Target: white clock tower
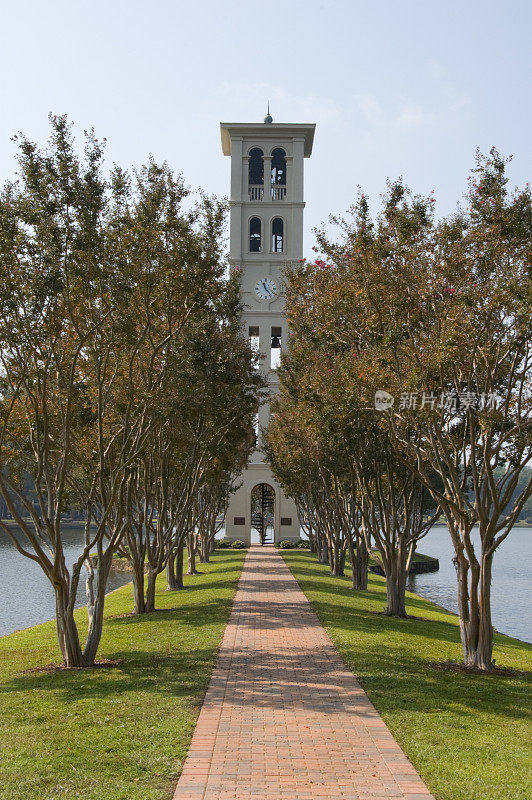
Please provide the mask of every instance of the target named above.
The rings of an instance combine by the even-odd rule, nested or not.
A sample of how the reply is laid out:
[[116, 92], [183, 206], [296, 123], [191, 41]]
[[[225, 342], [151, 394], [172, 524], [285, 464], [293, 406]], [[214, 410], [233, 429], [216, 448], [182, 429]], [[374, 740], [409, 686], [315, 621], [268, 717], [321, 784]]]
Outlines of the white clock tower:
[[[274, 123], [268, 111], [263, 123], [220, 123], [223, 154], [231, 157], [230, 226], [230, 267], [240, 270], [243, 307], [242, 322], [252, 344], [260, 353], [260, 369], [266, 374], [271, 394], [277, 390], [277, 369], [281, 350], [287, 340], [287, 326], [284, 310], [283, 269], [288, 263], [303, 258], [304, 158], [311, 156], [315, 124], [296, 124]], [[251, 528], [256, 529], [262, 542], [282, 540], [300, 538], [300, 526], [294, 501], [286, 497], [275, 480], [261, 450], [260, 430], [268, 425], [269, 404], [265, 403], [260, 410], [256, 430], [257, 446], [239, 482], [239, 488], [230, 498], [225, 525], [226, 537], [251, 543]]]

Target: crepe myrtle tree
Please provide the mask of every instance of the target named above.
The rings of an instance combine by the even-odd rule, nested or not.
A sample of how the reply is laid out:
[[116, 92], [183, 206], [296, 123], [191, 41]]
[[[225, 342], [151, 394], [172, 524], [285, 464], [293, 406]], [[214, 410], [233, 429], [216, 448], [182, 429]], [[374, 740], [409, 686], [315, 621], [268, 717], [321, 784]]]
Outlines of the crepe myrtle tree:
[[280, 392], [273, 407], [273, 414], [267, 439], [269, 452], [274, 473], [287, 492], [296, 498], [298, 503], [313, 520], [313, 526], [318, 542], [318, 551], [325, 544], [332, 575], [343, 576], [346, 551], [350, 555], [354, 588], [365, 588], [367, 584], [368, 544], [357, 504], [349, 455], [343, 443], [344, 427], [352, 422], [344, 416], [341, 404], [341, 371], [328, 354], [320, 353], [305, 341], [292, 336], [289, 353], [280, 372]]
[[[322, 352], [323, 339], [310, 341], [306, 330], [302, 341], [293, 336], [289, 355], [285, 362], [285, 376], [281, 373], [280, 416], [275, 415], [271, 431], [272, 463], [279, 472], [279, 479], [293, 486], [298, 474], [307, 483], [311, 474], [316, 474], [316, 486], [313, 491], [317, 506], [317, 517], [334, 554], [335, 536], [349, 552], [355, 589], [366, 589], [369, 549], [374, 541], [385, 573], [387, 586], [387, 615], [406, 617], [405, 601], [406, 579], [417, 543], [433, 525], [438, 512], [426, 488], [404, 465], [394, 452], [388, 433], [380, 428], [373, 409], [368, 410], [361, 399], [364, 393], [364, 373], [350, 350], [327, 342], [326, 352]], [[311, 436], [312, 448], [307, 447], [300, 469], [294, 470], [294, 453]], [[307, 300], [313, 278], [307, 269], [305, 283]], [[297, 430], [294, 424], [303, 409], [307, 409]], [[286, 399], [288, 394], [297, 399], [298, 409]], [[320, 277], [319, 290], [322, 295], [326, 287]], [[309, 308], [308, 301], [304, 306], [306, 316]]]
[[312, 534], [312, 541], [320, 563], [328, 563], [328, 553], [326, 541], [323, 533], [317, 504], [318, 498], [317, 486], [318, 482], [315, 460], [309, 458], [304, 428], [301, 432], [296, 419], [296, 409], [284, 399], [280, 400], [279, 396], [272, 400], [270, 422], [263, 438], [263, 447], [275, 477], [287, 495], [295, 501], [300, 521], [305, 520], [308, 532]]
[[155, 593], [157, 576], [165, 569], [168, 545], [173, 535], [176, 510], [171, 501], [173, 486], [172, 481], [173, 475], [170, 468], [169, 424], [162, 424], [149, 438], [147, 446], [135, 465], [135, 474], [131, 482], [129, 502], [126, 509], [127, 526], [118, 552], [129, 560], [133, 573], [134, 613], [139, 614], [155, 611]]
[[198, 551], [200, 563], [208, 563], [215, 546], [216, 535], [223, 528], [223, 515], [227, 507], [229, 492], [233, 476], [225, 476], [218, 480], [213, 477], [202, 490], [198, 498], [202, 511], [202, 519], [198, 529]]
[[167, 573], [169, 589], [182, 588], [183, 548], [187, 547], [188, 565], [187, 574], [197, 574], [196, 563], [198, 530], [210, 529], [215, 508], [222, 508], [235, 476], [240, 473], [253, 447], [253, 421], [266, 390], [266, 383], [254, 366], [255, 358], [247, 339], [243, 337], [240, 324], [239, 277], [236, 273], [229, 279], [224, 293], [200, 326], [189, 329], [189, 344], [179, 360], [178, 390], [173, 410], [182, 442], [179, 447], [190, 478], [186, 490], [176, 500], [183, 509], [171, 545]]
[[354, 588], [367, 589], [368, 554], [373, 542], [386, 577], [387, 599], [386, 615], [406, 617], [405, 599], [406, 579], [418, 541], [426, 534], [438, 516], [438, 509], [422, 482], [406, 468], [387, 431], [383, 431], [376, 422], [374, 411], [366, 408], [364, 400], [364, 371], [350, 349], [328, 347], [327, 370], [321, 389], [319, 418], [324, 439], [328, 446], [330, 470], [336, 472], [344, 494], [349, 498], [349, 524], [350, 536], [346, 537], [353, 567]]
[[[436, 224], [432, 214], [433, 198], [413, 197], [401, 183], [390, 184], [382, 214], [373, 222], [365, 196], [360, 198], [350, 217], [337, 221], [344, 232], [339, 243], [330, 241], [322, 230], [318, 241], [336, 270], [336, 310], [327, 296], [321, 314], [329, 320], [327, 335], [335, 341], [351, 345], [365, 374], [365, 400], [370, 407], [376, 391], [384, 388], [395, 401], [380, 417], [412, 473], [423, 482], [445, 515], [455, 552], [460, 630], [466, 666], [487, 670], [493, 667], [493, 634], [490, 595], [493, 559], [499, 546], [510, 533], [532, 491], [532, 481], [519, 481], [532, 457], [531, 316], [532, 201], [529, 188], [507, 193], [504, 161], [494, 149], [486, 158], [478, 153], [467, 196], [467, 208]], [[432, 480], [436, 472], [440, 485]], [[478, 539], [472, 533], [478, 525]]]
[[[180, 205], [186, 193], [181, 178], [174, 178], [167, 168], [150, 163], [133, 180], [116, 168], [107, 181], [102, 174], [103, 149], [92, 133], [88, 135], [83, 159], [75, 151], [70, 127], [65, 117], [52, 117], [50, 145], [43, 151], [24, 137], [19, 137], [19, 181], [4, 187], [0, 206], [0, 269], [3, 288], [0, 298], [0, 349], [2, 390], [0, 404], [0, 491], [20, 532], [0, 523], [20, 554], [40, 564], [55, 591], [58, 640], [66, 667], [93, 665], [101, 635], [106, 581], [113, 556], [124, 534], [134, 466], [146, 444], [155, 420], [152, 411], [165, 384], [168, 345], [182, 330], [192, 306], [206, 302], [213, 283], [223, 271], [210, 229], [224, 215], [206, 201], [206, 224], [199, 225], [191, 212], [183, 213]], [[66, 561], [61, 516], [70, 503], [87, 510], [84, 540], [78, 557], [72, 567]], [[87, 567], [88, 635], [82, 648], [73, 611], [83, 566]], [[37, 503], [29, 501], [22, 480], [24, 472], [33, 479]]]
[[[105, 352], [115, 309], [101, 291], [100, 282], [109, 280], [101, 266], [104, 243], [103, 231], [106, 206], [106, 186], [101, 174], [102, 148], [92, 135], [88, 137], [85, 162], [80, 162], [74, 152], [68, 124], [64, 118], [53, 118], [49, 149], [45, 153], [23, 137], [19, 137], [19, 182], [4, 186], [0, 211], [0, 267], [3, 290], [0, 301], [0, 355], [2, 367], [0, 490], [21, 535], [0, 523], [19, 553], [40, 564], [55, 592], [58, 639], [66, 666], [79, 666], [92, 661], [82, 650], [73, 611], [82, 566], [90, 551], [105, 538], [110, 507], [106, 504], [101, 521], [95, 531], [86, 525], [83, 552], [72, 569], [66, 563], [60, 518], [70, 498], [69, 474], [76, 467], [77, 443], [94, 437], [95, 422], [91, 399], [83, 371], [89, 346]], [[36, 506], [26, 497], [20, 478], [23, 469], [32, 477], [37, 497]], [[92, 651], [94, 638], [91, 625], [85, 649]], [[111, 502], [120, 490], [120, 476], [116, 476]]]
[[326, 489], [324, 482], [325, 472], [320, 461], [320, 451], [307, 406], [288, 396], [283, 379], [280, 374], [280, 390], [278, 395], [272, 399], [270, 421], [264, 436], [264, 449], [275, 477], [287, 495], [293, 498], [299, 508], [305, 509], [305, 513], [313, 518], [319, 559], [323, 563], [329, 563], [332, 574], [343, 575], [345, 559], [345, 543], [342, 536], [342, 531], [327, 519], [327, 513], [324, 507], [324, 493]]
[[[270, 434], [272, 454], [280, 480], [289, 485], [299, 471], [301, 484], [308, 487], [294, 495], [308, 517], [313, 520], [319, 559], [327, 562], [331, 556], [331, 571], [343, 570], [342, 563], [348, 548], [352, 564], [354, 588], [366, 588], [369, 535], [357, 504], [353, 470], [342, 441], [342, 435], [353, 422], [340, 395], [344, 389], [345, 365], [352, 357], [352, 350], [326, 334], [330, 325], [336, 325], [335, 334], [341, 330], [332, 311], [337, 307], [340, 292], [331, 280], [335, 271], [332, 262], [317, 259], [313, 262], [302, 259], [287, 270], [286, 304], [288, 321], [291, 330], [289, 353], [284, 359], [280, 372], [281, 387], [278, 416]], [[317, 434], [296, 468], [290, 471], [290, 456], [312, 430]], [[335, 496], [339, 502], [336, 509], [343, 521], [341, 526], [334, 525], [327, 536], [332, 516], [325, 508]], [[294, 409], [307, 409], [295, 433], [293, 420], [297, 418]], [[334, 555], [335, 548], [339, 554], [339, 560]], [[308, 413], [314, 422], [309, 424]]]
[[[189, 574], [196, 574], [196, 531], [210, 529], [223, 504], [231, 475], [245, 464], [251, 445], [250, 432], [263, 381], [254, 369], [248, 341], [242, 336], [239, 323], [240, 311], [236, 278], [230, 278], [221, 285], [217, 296], [188, 319], [186, 331], [167, 356], [170, 362], [166, 394], [157, 410], [160, 421], [152, 446], [142, 459], [135, 488], [135, 499], [130, 508], [130, 525], [122, 548], [134, 567], [135, 608], [138, 613], [155, 610], [155, 579], [168, 567], [169, 589], [182, 588], [182, 552], [186, 542], [189, 562]], [[144, 565], [148, 570], [145, 604], [143, 603]]]
[[398, 456], [386, 435], [368, 426], [373, 431], [371, 444], [365, 436], [365, 446], [358, 459], [354, 462], [354, 471], [358, 488], [359, 508], [365, 527], [374, 543], [385, 575], [387, 596], [386, 615], [402, 618], [407, 617], [405, 597], [407, 578], [418, 543], [428, 532], [438, 518], [440, 511], [438, 504], [434, 502], [427, 488], [414, 472], [406, 467], [400, 455]]
[[[85, 494], [87, 507], [101, 517], [101, 498], [108, 495], [114, 472], [123, 472], [124, 490], [110, 509], [114, 530], [118, 528], [130, 544], [132, 527], [138, 519], [133, 512], [141, 503], [144, 527], [144, 553], [148, 566], [145, 602], [143, 598], [143, 570], [138, 570], [140, 558], [133, 562], [136, 607], [141, 610], [154, 610], [156, 577], [164, 566], [164, 544], [172, 527], [168, 498], [169, 490], [164, 428], [168, 428], [167, 399], [173, 390], [175, 354], [186, 338], [189, 324], [224, 290], [221, 244], [224, 219], [224, 205], [204, 196], [185, 214], [180, 207], [185, 193], [181, 177], [175, 178], [167, 166], [150, 163], [135, 173], [131, 182], [121, 173], [115, 173], [114, 184], [118, 196], [111, 208], [107, 225], [109, 231], [108, 254], [121, 276], [119, 296], [125, 298], [127, 311], [118, 318], [119, 329], [127, 333], [126, 344], [113, 350], [111, 362], [115, 391], [107, 390], [105, 402], [108, 418], [120, 421], [119, 433], [100, 459], [103, 468], [93, 469], [91, 481], [76, 481], [75, 486], [81, 493], [90, 482], [91, 493]], [[95, 563], [90, 554], [86, 561], [89, 588], [97, 575], [99, 592], [105, 591], [101, 576], [103, 559], [99, 552]]]
[[386, 615], [406, 618], [405, 594], [407, 577], [418, 542], [430, 529], [439, 515], [439, 510], [428, 490], [416, 475], [404, 465], [404, 455], [397, 443], [380, 424], [373, 408], [369, 409], [364, 399], [364, 382], [367, 376], [363, 366], [350, 350], [341, 347], [328, 347], [328, 376], [321, 391], [322, 403], [328, 410], [320, 416], [328, 425], [325, 436], [330, 445], [336, 471], [341, 468], [344, 483], [350, 495], [353, 509], [354, 533], [360, 555], [354, 562], [357, 569], [356, 588], [367, 588], [367, 553], [373, 544], [385, 574], [387, 594]]

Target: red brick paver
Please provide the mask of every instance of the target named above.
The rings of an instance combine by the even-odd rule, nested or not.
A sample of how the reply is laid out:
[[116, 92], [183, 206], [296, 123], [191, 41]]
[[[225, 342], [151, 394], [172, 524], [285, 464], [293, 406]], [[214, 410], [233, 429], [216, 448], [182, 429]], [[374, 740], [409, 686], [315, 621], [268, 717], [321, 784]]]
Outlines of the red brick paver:
[[274, 549], [255, 546], [249, 550], [208, 691], [173, 800], [376, 800], [434, 800], [351, 672], [345, 666], [281, 556]]

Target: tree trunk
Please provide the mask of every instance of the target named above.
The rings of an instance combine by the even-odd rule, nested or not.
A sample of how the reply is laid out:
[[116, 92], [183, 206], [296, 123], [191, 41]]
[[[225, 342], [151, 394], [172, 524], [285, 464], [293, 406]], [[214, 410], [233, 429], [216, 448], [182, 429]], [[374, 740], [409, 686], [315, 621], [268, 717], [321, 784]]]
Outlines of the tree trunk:
[[353, 589], [358, 590], [367, 590], [368, 580], [368, 564], [369, 556], [364, 537], [355, 533], [356, 547], [355, 549], [351, 535], [348, 539], [348, 544], [352, 570], [352, 579]]
[[396, 553], [391, 564], [389, 559], [384, 564], [386, 580], [387, 604], [385, 612], [386, 616], [392, 616], [400, 618], [407, 618], [405, 603], [406, 581], [407, 576], [406, 571], [406, 567], [400, 553]]
[[188, 564], [187, 575], [194, 575], [199, 574], [196, 568], [196, 556], [195, 537], [194, 533], [187, 535], [187, 556]]
[[368, 576], [369, 552], [366, 539], [363, 534], [358, 533], [356, 538], [357, 544], [357, 577], [356, 575], [357, 587], [360, 590], [367, 590], [368, 584]]
[[77, 667], [86, 666], [80, 644], [78, 630], [74, 619], [73, 612], [69, 602], [69, 592], [62, 581], [54, 586], [56, 605], [56, 624], [59, 643], [65, 667]]
[[352, 577], [352, 587], [354, 590], [358, 588], [356, 582], [357, 567], [355, 551], [353, 544], [352, 536], [348, 536], [348, 546], [349, 558], [351, 563]]
[[147, 585], [146, 590], [146, 600], [145, 609], [148, 614], [156, 610], [155, 605], [155, 599], [156, 583], [157, 573], [150, 569], [148, 573]]
[[324, 564], [329, 564], [329, 556], [328, 547], [326, 541], [322, 538], [318, 546], [318, 559], [319, 563]]
[[167, 578], [167, 591], [179, 590], [184, 588], [183, 579], [183, 564], [184, 560], [183, 545], [179, 545], [175, 554], [169, 558], [166, 570]]
[[100, 642], [103, 628], [103, 620], [106, 590], [109, 572], [112, 564], [113, 552], [109, 551], [101, 555], [96, 569], [89, 570], [87, 578], [87, 609], [89, 620], [89, 626], [83, 655], [86, 666], [93, 665]]
[[484, 670], [491, 670], [494, 665], [492, 657], [493, 647], [493, 630], [491, 620], [491, 606], [490, 601], [492, 564], [493, 556], [481, 556], [481, 564], [471, 565], [472, 576], [470, 588], [468, 584], [469, 562], [461, 550], [454, 559], [458, 581], [458, 598], [461, 641], [466, 665]]
[[184, 547], [182, 543], [178, 548], [175, 560], [175, 567], [176, 589], [184, 589], [184, 581], [183, 577], [184, 573]]
[[200, 536], [199, 543], [199, 557], [200, 563], [208, 563], [210, 560], [211, 545], [210, 544], [211, 540], [208, 534], [204, 530]]
[[340, 548], [339, 559], [339, 563], [341, 571], [341, 575], [343, 576], [345, 571], [346, 551], [345, 545]]
[[175, 564], [175, 560], [176, 556], [172, 553], [171, 553], [168, 559], [166, 569], [167, 582], [167, 586], [166, 591], [170, 591], [176, 589], [175, 582], [176, 584]]
[[344, 576], [345, 551], [336, 540], [329, 549], [332, 556], [330, 563], [331, 574], [336, 577]]
[[133, 584], [134, 606], [134, 614], [141, 614], [146, 612], [146, 605], [144, 597], [144, 564], [133, 563]]

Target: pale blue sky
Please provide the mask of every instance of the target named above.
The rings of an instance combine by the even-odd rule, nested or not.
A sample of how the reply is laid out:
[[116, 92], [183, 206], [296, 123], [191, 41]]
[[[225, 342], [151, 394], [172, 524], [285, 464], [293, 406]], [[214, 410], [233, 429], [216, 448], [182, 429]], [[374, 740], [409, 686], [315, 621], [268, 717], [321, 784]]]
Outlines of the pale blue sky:
[[530, 98], [532, 6], [531, 0], [463, 0], [356, 0], [216, 1], [124, 0], [27, 0], [23, 3], [1, 2], [0, 55], [1, 62], [0, 173], [2, 181], [14, 173], [12, 134], [19, 130], [41, 143], [48, 134], [47, 112], [68, 113], [79, 132], [93, 125], [98, 135], [108, 139], [108, 158], [126, 166], [143, 162], [150, 153], [183, 172], [188, 183], [218, 194], [228, 193], [230, 161], [220, 153], [219, 122], [262, 121], [268, 97], [275, 122], [317, 122], [314, 156], [306, 162], [306, 255], [313, 244], [312, 226], [326, 220], [330, 212], [342, 212], [355, 198], [358, 183], [369, 195], [375, 210], [387, 176], [403, 175], [412, 188], [423, 193], [435, 190], [440, 215], [451, 212], [463, 194], [476, 146], [487, 152], [492, 145], [515, 157], [510, 171], [512, 183], [525, 184], [532, 173], [532, 148]]

